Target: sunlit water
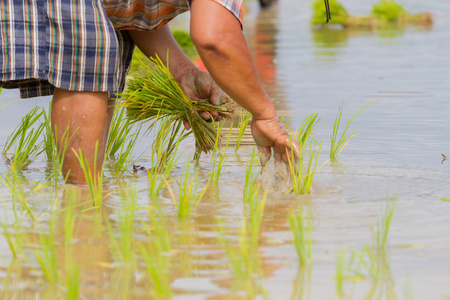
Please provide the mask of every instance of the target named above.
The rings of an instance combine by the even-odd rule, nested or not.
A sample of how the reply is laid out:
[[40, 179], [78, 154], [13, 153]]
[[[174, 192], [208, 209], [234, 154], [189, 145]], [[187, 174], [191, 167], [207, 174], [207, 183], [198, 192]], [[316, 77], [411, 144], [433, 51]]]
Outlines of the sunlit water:
[[[339, 106], [343, 106], [344, 120], [371, 100], [377, 99], [354, 120], [356, 135], [336, 161], [325, 164], [316, 174], [313, 194], [306, 196], [285, 195], [273, 192], [269, 194], [261, 227], [260, 245], [262, 276], [260, 281], [270, 299], [289, 299], [295, 296], [296, 287], [303, 292], [303, 299], [332, 299], [337, 295], [335, 285], [336, 257], [340, 249], [346, 249], [347, 255], [372, 243], [370, 227], [382, 218], [387, 197], [397, 194], [398, 198], [389, 236], [390, 285], [399, 299], [445, 299], [450, 296], [450, 241], [449, 204], [433, 196], [450, 197], [449, 178], [449, 161], [442, 161], [442, 154], [450, 154], [449, 50], [450, 23], [448, 16], [450, 3], [442, 0], [404, 1], [405, 7], [412, 12], [430, 11], [435, 16], [433, 28], [413, 27], [380, 31], [312, 31], [309, 25], [311, 11], [309, 1], [280, 0], [276, 5], [265, 11], [260, 11], [256, 2], [248, 2], [245, 32], [263, 83], [274, 101], [281, 116], [291, 117], [291, 127], [298, 128], [307, 114], [318, 112], [320, 120], [314, 131], [315, 138], [324, 142], [319, 164], [328, 160], [331, 130]], [[243, 213], [242, 194], [246, 161], [251, 153], [251, 147], [246, 147], [236, 155], [230, 150], [225, 172], [218, 188], [210, 188], [188, 224], [177, 222], [168, 190], [162, 190], [161, 197], [174, 252], [171, 273], [171, 286], [177, 299], [218, 299], [237, 294], [232, 294], [233, 275], [228, 264], [228, 258], [217, 241], [217, 217], [223, 218], [232, 237], [239, 232]], [[148, 298], [142, 270], [126, 275], [110, 254], [110, 238], [97, 227], [94, 219], [87, 216], [77, 223], [76, 261], [81, 264], [81, 296], [85, 299], [119, 299], [117, 290], [125, 290], [127, 279], [131, 280], [130, 289], [123, 298]], [[312, 217], [313, 260], [310, 275], [299, 284], [298, 260], [289, 228], [288, 214], [302, 208]], [[38, 271], [25, 271], [5, 281], [2, 287], [12, 289], [18, 298], [39, 296], [52, 299], [48, 286]], [[0, 140], [5, 141], [23, 115], [37, 104], [47, 106], [49, 98], [15, 102], [2, 109], [0, 121]], [[344, 280], [344, 294], [351, 299], [365, 299], [371, 288], [370, 280]], [[37, 214], [47, 218], [52, 200], [46, 191], [29, 195]], [[138, 179], [129, 179], [139, 187], [138, 206], [149, 206], [146, 173], [138, 173]], [[352, 15], [369, 14], [371, 1], [342, 1]], [[117, 194], [113, 193], [104, 202], [104, 214], [115, 221], [120, 206]], [[8, 279], [6, 271], [13, 259], [5, 239], [0, 242], [0, 259], [5, 270], [0, 276]], [[148, 149], [152, 139], [143, 136], [135, 152], [144, 154], [137, 164], [149, 167]], [[1, 197], [6, 201], [0, 213], [12, 221], [9, 191], [2, 186]], [[200, 181], [205, 184], [210, 166], [210, 156], [204, 156], [200, 164]], [[18, 98], [17, 91], [2, 90], [1, 105]], [[192, 143], [184, 143], [179, 168], [193, 152]], [[37, 168], [30, 168], [26, 175], [31, 182], [44, 178]], [[108, 178], [108, 186], [113, 192], [118, 183]], [[174, 170], [175, 178], [181, 174], [180, 168]], [[37, 167], [44, 168], [44, 162], [36, 162]]]

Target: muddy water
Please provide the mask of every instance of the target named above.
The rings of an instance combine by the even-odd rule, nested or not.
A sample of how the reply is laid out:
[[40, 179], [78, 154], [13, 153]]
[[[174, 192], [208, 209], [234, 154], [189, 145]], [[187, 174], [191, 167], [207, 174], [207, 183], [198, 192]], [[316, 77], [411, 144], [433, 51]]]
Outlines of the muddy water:
[[[387, 195], [398, 195], [390, 232], [388, 252], [389, 272], [379, 287], [384, 290], [379, 299], [445, 299], [450, 296], [450, 254], [448, 204], [433, 196], [450, 197], [449, 161], [442, 161], [442, 154], [450, 154], [450, 105], [447, 98], [450, 93], [448, 43], [450, 24], [447, 14], [450, 4], [442, 0], [405, 1], [405, 7], [412, 12], [430, 11], [434, 14], [436, 23], [432, 28], [414, 27], [369, 31], [312, 31], [307, 22], [311, 14], [309, 3], [289, 0], [279, 0], [277, 5], [265, 11], [259, 11], [257, 3], [248, 3], [245, 31], [262, 81], [275, 103], [281, 116], [291, 117], [291, 127], [299, 127], [306, 116], [318, 111], [320, 120], [314, 132], [316, 139], [323, 139], [324, 146], [319, 163], [325, 162], [329, 153], [329, 138], [338, 108], [342, 104], [345, 118], [371, 100], [377, 99], [353, 121], [358, 134], [336, 160], [323, 166], [316, 174], [313, 194], [306, 196], [285, 195], [270, 192], [261, 226], [257, 283], [263, 288], [255, 288], [256, 297], [275, 299], [333, 299], [336, 295], [336, 258], [340, 249], [346, 249], [347, 255], [372, 243], [370, 227], [382, 218]], [[178, 222], [168, 189], [163, 189], [157, 202], [161, 203], [162, 213], [172, 243], [170, 277], [170, 284], [176, 299], [216, 299], [245, 297], [245, 280], [233, 275], [228, 258], [217, 239], [217, 216], [223, 220], [227, 235], [235, 246], [245, 208], [242, 202], [245, 164], [251, 153], [251, 147], [246, 147], [237, 154], [230, 150], [224, 174], [218, 187], [210, 187], [189, 222]], [[75, 261], [80, 267], [80, 295], [82, 299], [148, 299], [149, 286], [140, 254], [136, 268], [127, 269], [117, 259], [105, 228], [109, 219], [115, 228], [121, 208], [116, 189], [120, 182], [107, 178], [107, 191], [112, 192], [106, 197], [101, 214], [94, 211], [82, 212], [76, 222], [74, 245]], [[2, 290], [4, 298], [64, 298], [64, 282], [53, 289], [46, 281], [36, 262], [18, 264], [13, 258], [6, 241], [3, 237], [0, 242]], [[287, 218], [289, 212], [304, 210], [312, 225], [312, 265], [306, 270], [300, 269]], [[30, 257], [46, 230], [53, 197], [47, 188], [27, 196], [37, 215], [43, 216], [35, 226], [24, 217], [29, 238], [26, 247]], [[1, 111], [0, 137], [3, 142], [25, 112], [37, 104], [46, 106], [49, 98], [12, 103]], [[343, 284], [344, 295], [350, 299], [366, 299], [373, 286], [373, 281], [350, 274]], [[139, 188], [138, 207], [155, 207], [147, 195], [147, 179], [144, 173], [135, 178], [126, 178]], [[352, 14], [363, 15], [369, 12], [371, 3], [352, 0], [342, 1]], [[13, 219], [9, 192], [1, 186], [2, 203], [0, 213], [11, 224]], [[148, 220], [146, 210], [137, 211], [134, 241], [138, 243], [148, 239], [139, 220]], [[46, 163], [39, 161], [26, 172], [27, 188], [44, 177], [38, 168], [43, 169]], [[189, 158], [193, 150], [191, 143], [184, 143], [179, 167], [172, 172], [176, 179], [181, 173], [182, 163]], [[59, 267], [63, 271], [64, 229], [59, 229], [57, 248]], [[201, 160], [200, 182], [204, 185], [211, 166], [208, 155]], [[1, 105], [17, 98], [17, 91], [2, 91]], [[143, 136], [135, 153], [141, 154], [150, 146], [151, 139]], [[147, 151], [137, 163], [150, 167]]]

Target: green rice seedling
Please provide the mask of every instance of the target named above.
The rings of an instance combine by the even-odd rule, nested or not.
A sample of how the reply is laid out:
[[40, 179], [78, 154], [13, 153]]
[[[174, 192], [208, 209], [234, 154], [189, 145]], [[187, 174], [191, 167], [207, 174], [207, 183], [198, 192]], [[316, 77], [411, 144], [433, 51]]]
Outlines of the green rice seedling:
[[309, 115], [302, 123], [296, 137], [297, 142], [301, 145], [305, 144], [308, 138], [312, 138], [312, 132], [315, 126], [318, 122], [319, 121], [318, 116], [318, 114], [314, 112]]
[[228, 158], [226, 154], [227, 152], [231, 135], [231, 131], [232, 125], [230, 127], [225, 146], [221, 152], [220, 145], [220, 139], [222, 126], [219, 126], [218, 133], [216, 139], [214, 149], [211, 158], [211, 162], [210, 181], [212, 181], [214, 185], [218, 185], [220, 177], [224, 171], [224, 165]]
[[135, 263], [135, 254], [134, 250], [135, 246], [134, 239], [134, 223], [137, 206], [137, 200], [138, 194], [137, 187], [131, 187], [128, 181], [123, 186], [119, 186], [118, 193], [120, 198], [121, 206], [118, 212], [118, 217], [117, 226], [119, 236], [116, 238], [114, 230], [109, 222], [107, 222], [111, 243], [113, 255], [115, 256], [117, 260], [129, 267], [134, 267]]
[[[165, 127], [159, 129], [168, 132], [172, 129], [176, 128], [182, 120], [187, 120], [191, 126], [191, 131], [186, 134], [193, 133], [196, 141], [197, 153], [204, 152], [208, 152], [213, 149], [216, 136], [216, 130], [213, 123], [209, 123], [200, 116], [200, 112], [208, 112], [217, 111], [223, 118], [230, 118], [232, 114], [232, 110], [225, 107], [225, 103], [220, 106], [215, 106], [210, 103], [208, 99], [198, 100], [189, 99], [175, 79], [169, 71], [169, 66], [164, 64], [159, 57], [151, 58], [152, 66], [144, 66], [146, 72], [143, 74], [138, 74], [131, 80], [127, 90], [120, 96], [124, 99], [122, 105], [127, 108], [127, 117], [134, 121], [142, 121], [150, 123], [149, 130], [155, 126], [158, 120], [163, 119]], [[176, 134], [180, 134], [177, 130]]]
[[248, 162], [247, 162], [245, 178], [245, 183], [243, 193], [243, 199], [245, 203], [249, 203], [256, 195], [259, 191], [260, 186], [258, 182], [258, 173], [256, 173], [254, 169], [256, 164], [258, 155], [255, 152], [255, 148], [253, 148], [252, 154]]
[[373, 5], [372, 14], [377, 20], [392, 22], [404, 19], [410, 16], [403, 6], [393, 0], [380, 0], [377, 4]]
[[[319, 145], [319, 148], [316, 153], [316, 142], [310, 139], [309, 148], [306, 152], [306, 143], [301, 145], [301, 140], [299, 141], [300, 147], [300, 154], [298, 159], [292, 159], [294, 156], [293, 147], [291, 147], [291, 156], [288, 156], [288, 163], [293, 187], [292, 190], [295, 194], [308, 194], [310, 193], [314, 176], [317, 169], [317, 165], [320, 154], [322, 147], [322, 141]], [[304, 160], [307, 151], [308, 153], [306, 164]]]
[[47, 113], [44, 108], [42, 108], [44, 121], [44, 125], [45, 129], [43, 131], [44, 135], [43, 140], [44, 154], [45, 152], [46, 156], [47, 161], [52, 161], [52, 160], [54, 156], [53, 151], [54, 151], [56, 146], [54, 140], [54, 138], [52, 130], [50, 117], [51, 113], [51, 104], [50, 102], [49, 108], [49, 112]]
[[93, 203], [94, 207], [100, 208], [102, 203], [103, 197], [103, 165], [99, 168], [96, 163], [97, 159], [98, 141], [96, 144], [94, 155], [94, 163], [92, 169], [89, 163], [88, 159], [82, 152], [80, 148], [78, 153], [73, 149], [72, 149], [78, 160], [80, 164], [84, 174], [90, 193], [91, 199]]
[[242, 110], [239, 117], [239, 122], [236, 139], [235, 146], [235, 151], [237, 152], [239, 148], [243, 137], [247, 127], [252, 118], [252, 117], [251, 113], [243, 109]]
[[[166, 136], [161, 143], [162, 147], [157, 147], [152, 149], [152, 154], [151, 158], [152, 162], [152, 168], [147, 170], [148, 176], [148, 189], [149, 197], [153, 199], [158, 196], [161, 189], [165, 184], [168, 180], [170, 174], [179, 158], [179, 156], [176, 156], [181, 139], [173, 140], [174, 136]], [[170, 148], [169, 152], [165, 151]]]
[[120, 108], [115, 110], [113, 116], [110, 129], [106, 149], [106, 153], [110, 156], [114, 156], [120, 149], [125, 142], [129, 139], [132, 134], [133, 125], [131, 121], [125, 118], [125, 114], [126, 110], [124, 108]]
[[167, 184], [169, 191], [172, 196], [177, 212], [178, 218], [185, 219], [190, 219], [192, 213], [196, 208], [202, 199], [206, 190], [206, 187], [204, 188], [198, 193], [198, 170], [195, 170], [193, 175], [191, 172], [190, 164], [189, 161], [186, 165], [185, 170], [180, 178], [179, 185], [179, 191], [178, 202], [176, 199], [168, 183]]
[[[23, 117], [19, 125], [14, 130], [12, 134], [8, 138], [2, 152], [4, 158], [11, 161], [14, 161], [15, 166], [15, 170], [20, 171], [30, 164], [42, 151], [40, 144], [38, 141], [45, 127], [45, 123], [40, 123], [39, 125], [35, 126], [43, 115], [44, 111], [39, 107], [35, 107]], [[9, 152], [14, 148], [14, 152], [12, 156], [9, 156]]]
[[113, 165], [113, 174], [117, 177], [122, 177], [127, 172], [132, 174], [128, 169], [136, 162], [137, 158], [134, 157], [133, 151], [137, 142], [141, 128], [140, 125], [133, 133], [134, 125], [129, 119], [125, 119], [125, 108], [120, 108], [114, 112], [114, 113], [110, 131], [107, 144], [106, 153], [111, 157], [117, 155]]
[[388, 238], [388, 235], [392, 219], [395, 208], [396, 202], [396, 197], [388, 197], [386, 204], [385, 211], [384, 215], [381, 221], [377, 223], [376, 231], [371, 227], [372, 233], [376, 240], [376, 246], [378, 250], [382, 250], [386, 249], [387, 242]]
[[[288, 165], [293, 187], [292, 191], [297, 194], [306, 194], [310, 193], [311, 188], [314, 176], [317, 169], [317, 165], [322, 146], [322, 142], [319, 143], [313, 139], [312, 132], [318, 121], [318, 113], [311, 113], [303, 122], [295, 137], [300, 147], [299, 150], [299, 157], [294, 159], [294, 151], [291, 145], [291, 151], [288, 156]], [[309, 144], [309, 148], [307, 148], [308, 142], [307, 144], [308, 139], [310, 140]], [[316, 145], [320, 148], [316, 152]]]
[[[69, 138], [69, 127], [66, 128], [62, 135], [59, 147], [59, 149], [56, 145], [56, 141], [54, 140], [54, 136], [57, 136], [58, 129], [55, 124], [54, 131], [54, 135], [49, 135], [52, 140], [51, 145], [52, 143], [53, 150], [51, 151], [52, 157], [51, 159], [53, 172], [51, 172], [47, 178], [48, 181], [50, 181], [54, 189], [57, 189], [59, 182], [60, 174], [62, 174], [62, 169], [64, 161], [65, 155], [67, 151], [71, 140], [76, 133], [76, 130]], [[69, 175], [70, 170], [63, 180], [63, 184], [65, 184]]]
[[306, 223], [305, 217], [300, 213], [296, 214], [291, 214], [289, 217], [289, 222], [290, 228], [293, 234], [294, 240], [294, 245], [298, 255], [299, 259], [300, 265], [304, 265], [312, 263], [312, 244], [311, 229]]
[[350, 134], [346, 134], [351, 124], [354, 119], [362, 110], [375, 101], [376, 100], [372, 100], [364, 106], [350, 118], [348, 119], [346, 124], [342, 132], [340, 137], [338, 139], [339, 128], [340, 130], [342, 111], [342, 107], [339, 107], [337, 116], [334, 123], [333, 130], [331, 137], [330, 158], [331, 159], [335, 158], [347, 145], [352, 137], [356, 136], [356, 133]]

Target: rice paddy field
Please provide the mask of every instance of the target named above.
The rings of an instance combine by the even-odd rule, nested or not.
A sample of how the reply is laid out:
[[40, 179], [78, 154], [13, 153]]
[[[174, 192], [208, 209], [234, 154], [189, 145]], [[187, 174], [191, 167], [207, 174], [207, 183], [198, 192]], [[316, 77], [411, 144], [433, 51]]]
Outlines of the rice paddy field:
[[[286, 166], [270, 163], [262, 170], [249, 133], [248, 116], [243, 114], [223, 125], [221, 147], [201, 157], [197, 167], [191, 160], [195, 151], [192, 136], [172, 146], [175, 155], [164, 160], [164, 167], [159, 167], [163, 152], [151, 149], [155, 133], [147, 134], [145, 124], [132, 126], [117, 115], [102, 178], [93, 178], [89, 187], [66, 186], [57, 175], [60, 161], [54, 151], [46, 122], [50, 97], [18, 101], [18, 90], [2, 90], [0, 97], [0, 146], [4, 160], [0, 165], [0, 299], [374, 299], [450, 299], [450, 161], [445, 160], [450, 151], [449, 18], [450, 2], [442, 0], [405, 0], [400, 3], [411, 13], [431, 12], [434, 18], [433, 26], [388, 26], [372, 29], [311, 28], [312, 7], [309, 1], [279, 0], [271, 8], [260, 10], [258, 2], [246, 1], [245, 33], [262, 81], [275, 104], [279, 114], [303, 146], [303, 164]], [[346, 0], [341, 2], [352, 15], [369, 15], [373, 1]], [[183, 26], [184, 16], [176, 26]]]

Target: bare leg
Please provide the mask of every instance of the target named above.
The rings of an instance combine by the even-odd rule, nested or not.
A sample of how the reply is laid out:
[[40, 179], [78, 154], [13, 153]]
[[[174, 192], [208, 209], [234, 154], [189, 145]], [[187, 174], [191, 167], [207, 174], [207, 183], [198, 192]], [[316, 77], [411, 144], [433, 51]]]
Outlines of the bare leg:
[[[108, 133], [104, 131], [109, 128], [111, 117], [108, 117], [108, 98], [106, 92], [76, 92], [59, 89], [55, 89], [52, 105], [52, 112], [51, 116], [52, 128], [57, 128], [57, 133], [56, 140], [58, 148], [60, 150], [64, 131], [69, 127], [69, 137], [74, 136], [69, 142], [62, 170], [65, 177], [69, 172], [68, 183], [85, 184], [86, 180], [78, 160], [73, 151], [74, 149], [78, 154], [79, 148], [88, 160], [92, 170], [95, 164], [98, 168], [103, 164], [104, 155]], [[94, 158], [95, 148], [98, 141], [97, 159]]]

